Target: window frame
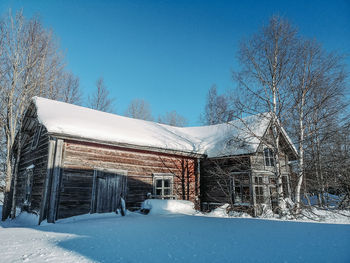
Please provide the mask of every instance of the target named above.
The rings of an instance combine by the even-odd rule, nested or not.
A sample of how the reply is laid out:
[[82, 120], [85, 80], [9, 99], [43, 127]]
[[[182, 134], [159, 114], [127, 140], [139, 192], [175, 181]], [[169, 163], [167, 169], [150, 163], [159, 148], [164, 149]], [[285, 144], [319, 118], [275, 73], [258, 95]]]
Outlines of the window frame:
[[[164, 173], [155, 173], [157, 174], [153, 174], [153, 197], [155, 197], [157, 199], [173, 199], [174, 197], [174, 174]], [[164, 181], [166, 180], [170, 180], [169, 186], [167, 187], [165, 186]], [[160, 187], [158, 186], [157, 185], [157, 181], [161, 181], [162, 182]], [[157, 192], [157, 188], [159, 190], [160, 188], [161, 192], [161, 195], [158, 195]], [[169, 190], [170, 192], [169, 194], [165, 194], [165, 190]]]
[[254, 179], [254, 188], [255, 200], [256, 204], [263, 204], [265, 203], [264, 188], [264, 182], [263, 176], [255, 176]]
[[[233, 203], [236, 205], [250, 205], [251, 203], [252, 198], [251, 189], [251, 185], [250, 180], [251, 182], [250, 175], [248, 174], [238, 174], [236, 175], [232, 175], [233, 193]], [[246, 188], [248, 188], [248, 195], [246, 189]], [[236, 190], [240, 189], [239, 190], [239, 191]], [[242, 178], [245, 177], [247, 178]]]
[[25, 187], [24, 203], [22, 203], [26, 206], [30, 206], [31, 204], [31, 198], [34, 179], [34, 170], [35, 166], [32, 164], [26, 168]]
[[274, 167], [275, 165], [275, 160], [274, 153], [272, 149], [268, 147], [266, 147], [266, 149], [265, 147], [263, 151], [264, 159], [264, 165], [268, 167]]

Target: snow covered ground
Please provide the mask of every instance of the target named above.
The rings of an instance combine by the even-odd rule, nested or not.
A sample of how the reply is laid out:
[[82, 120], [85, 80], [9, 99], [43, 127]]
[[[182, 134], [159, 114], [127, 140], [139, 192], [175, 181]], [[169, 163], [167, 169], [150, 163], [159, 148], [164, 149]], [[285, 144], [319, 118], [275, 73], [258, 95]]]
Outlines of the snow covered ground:
[[144, 205], [152, 208], [149, 216], [131, 212], [124, 217], [119, 216], [114, 213], [86, 215], [60, 220], [53, 224], [44, 223], [40, 226], [35, 226], [35, 217], [27, 214], [22, 214], [14, 221], [8, 221], [0, 223], [0, 262], [350, 262], [350, 224], [326, 224], [242, 218], [222, 217], [226, 215], [224, 209], [218, 210], [206, 216], [194, 211], [186, 202], [169, 205], [156, 201]]

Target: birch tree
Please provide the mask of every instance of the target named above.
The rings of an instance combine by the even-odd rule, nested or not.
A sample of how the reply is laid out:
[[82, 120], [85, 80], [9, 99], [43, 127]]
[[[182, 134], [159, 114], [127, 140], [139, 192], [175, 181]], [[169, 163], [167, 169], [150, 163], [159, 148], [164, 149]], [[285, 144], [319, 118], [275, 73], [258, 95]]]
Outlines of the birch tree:
[[[297, 134], [299, 150], [299, 157], [298, 162], [299, 168], [295, 190], [295, 199], [297, 211], [300, 209], [300, 203], [301, 189], [305, 173], [305, 147], [308, 146], [311, 150], [313, 171], [316, 176], [319, 187], [321, 193], [319, 197], [321, 204], [324, 192], [323, 175], [321, 165], [321, 138], [322, 134], [328, 137], [333, 135], [335, 131], [329, 131], [328, 135], [325, 134], [327, 126], [332, 127], [337, 127], [336, 123], [338, 120], [337, 116], [344, 107], [344, 103], [342, 103], [343, 92], [345, 89], [345, 81], [346, 75], [342, 61], [342, 57], [338, 55], [326, 53], [316, 41], [301, 40], [296, 54], [297, 58], [297, 65], [295, 73], [292, 77], [290, 88], [292, 98], [292, 110], [290, 111], [295, 113], [291, 120], [295, 122], [293, 129]], [[334, 124], [329, 126], [332, 122]]]
[[288, 105], [287, 88], [290, 84], [291, 78], [295, 74], [296, 64], [296, 52], [298, 40], [296, 29], [287, 21], [277, 16], [273, 16], [270, 20], [267, 26], [265, 26], [256, 34], [251, 38], [241, 43], [238, 58], [241, 68], [240, 72], [234, 72], [234, 79], [238, 82], [237, 97], [235, 104], [237, 110], [236, 117], [241, 119], [241, 116], [247, 114], [255, 114], [267, 112], [270, 120], [271, 133], [272, 141], [262, 142], [269, 145], [273, 151], [273, 155], [275, 160], [274, 171], [276, 178], [279, 208], [283, 210], [285, 206], [283, 195], [280, 158], [281, 150], [281, 127], [284, 117], [284, 112]]

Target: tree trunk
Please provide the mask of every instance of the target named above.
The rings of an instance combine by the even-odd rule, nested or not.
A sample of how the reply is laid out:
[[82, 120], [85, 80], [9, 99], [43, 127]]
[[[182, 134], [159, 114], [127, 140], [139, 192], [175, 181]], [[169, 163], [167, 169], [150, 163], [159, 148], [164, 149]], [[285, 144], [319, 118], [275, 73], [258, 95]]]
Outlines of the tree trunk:
[[304, 109], [305, 99], [304, 94], [303, 92], [301, 103], [299, 110], [299, 154], [298, 163], [299, 167], [297, 184], [295, 190], [295, 200], [297, 212], [298, 214], [300, 211], [300, 207], [301, 201], [300, 199], [301, 193], [300, 193], [304, 175], [304, 121], [303, 123], [304, 117]]
[[21, 120], [19, 124], [19, 128], [17, 140], [17, 149], [16, 158], [14, 166], [13, 181], [13, 191], [12, 196], [11, 215], [11, 219], [14, 219], [16, 216], [16, 200], [17, 184], [19, 160], [20, 159], [22, 144], [22, 131], [21, 133], [22, 127], [22, 119], [24, 118], [21, 118]]

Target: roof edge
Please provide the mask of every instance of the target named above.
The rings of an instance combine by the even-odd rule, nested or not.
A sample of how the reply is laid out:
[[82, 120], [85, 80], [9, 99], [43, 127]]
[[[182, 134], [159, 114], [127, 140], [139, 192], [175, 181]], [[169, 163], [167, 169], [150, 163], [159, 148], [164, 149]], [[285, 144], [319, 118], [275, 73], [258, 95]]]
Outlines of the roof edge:
[[195, 152], [183, 151], [174, 150], [161, 148], [159, 147], [146, 146], [124, 143], [120, 143], [116, 142], [93, 139], [77, 136], [73, 136], [68, 134], [56, 133], [48, 132], [47, 134], [50, 136], [60, 139], [72, 140], [82, 142], [99, 144], [109, 146], [113, 146], [127, 149], [131, 149], [147, 151], [162, 153], [176, 155], [189, 157], [196, 158], [201, 158], [206, 157], [206, 154], [199, 153]]

